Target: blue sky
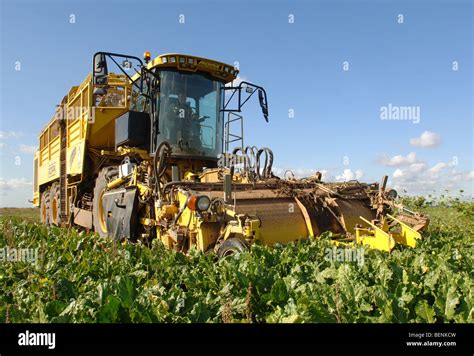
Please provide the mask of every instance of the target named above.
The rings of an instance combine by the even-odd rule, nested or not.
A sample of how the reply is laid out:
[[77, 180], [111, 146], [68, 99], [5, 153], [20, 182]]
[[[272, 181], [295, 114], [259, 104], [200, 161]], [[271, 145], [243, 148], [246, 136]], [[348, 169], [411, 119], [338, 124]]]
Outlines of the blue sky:
[[[290, 167], [299, 175], [308, 175], [315, 170], [323, 171], [327, 180], [357, 179], [372, 182], [389, 173], [391, 185], [412, 194], [434, 194], [461, 189], [473, 195], [473, 10], [471, 1], [285, 1], [271, 3], [267, 1], [192, 2], [188, 1], [163, 2], [87, 1], [1, 1], [0, 206], [28, 206], [32, 188], [32, 151], [37, 144], [37, 134], [54, 113], [55, 106], [71, 87], [81, 82], [91, 69], [92, 54], [99, 50], [140, 55], [147, 49], [153, 56], [169, 52], [180, 52], [211, 58], [232, 64], [238, 61], [242, 78], [265, 87], [269, 98], [270, 121], [267, 125], [260, 116], [256, 102], [251, 103], [244, 114], [246, 118], [245, 144], [271, 147], [275, 155], [274, 172], [281, 174]], [[381, 120], [381, 112], [390, 104], [395, 108], [410, 107], [420, 116], [405, 120]], [[180, 15], [184, 15], [184, 23], [180, 23]], [[76, 23], [70, 23], [72, 14]]]

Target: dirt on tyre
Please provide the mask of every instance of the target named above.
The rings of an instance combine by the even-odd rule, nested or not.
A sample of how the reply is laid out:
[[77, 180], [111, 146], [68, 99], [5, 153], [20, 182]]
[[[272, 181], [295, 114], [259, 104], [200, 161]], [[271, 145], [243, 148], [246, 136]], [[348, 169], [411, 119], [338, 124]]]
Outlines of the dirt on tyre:
[[51, 224], [58, 226], [60, 226], [61, 222], [60, 207], [60, 186], [58, 182], [54, 182], [50, 189], [49, 204], [49, 220]]
[[222, 258], [243, 252], [249, 250], [249, 247], [245, 240], [242, 239], [242, 238], [235, 237], [225, 240], [219, 248], [217, 252], [218, 258]]
[[41, 223], [45, 225], [49, 225], [50, 223], [50, 214], [49, 210], [50, 204], [50, 192], [49, 188], [43, 192], [41, 196], [40, 209], [40, 219]]
[[110, 179], [118, 174], [118, 167], [105, 167], [100, 171], [96, 180], [94, 189], [93, 194], [93, 221], [94, 231], [100, 235], [98, 236], [104, 237], [108, 236], [107, 232], [105, 211], [104, 211], [102, 203], [102, 199], [103, 195], [106, 190], [107, 183], [111, 180]]

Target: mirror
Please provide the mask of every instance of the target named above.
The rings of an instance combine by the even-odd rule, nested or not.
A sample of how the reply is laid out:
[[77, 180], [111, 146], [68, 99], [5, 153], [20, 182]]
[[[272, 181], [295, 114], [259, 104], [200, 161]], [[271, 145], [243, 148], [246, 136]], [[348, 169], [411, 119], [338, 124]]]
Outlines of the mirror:
[[265, 96], [264, 93], [260, 88], [258, 91], [259, 100], [262, 111], [263, 114], [266, 121], [268, 122], [268, 106], [266, 98], [266, 94]]
[[96, 85], [103, 85], [107, 84], [107, 78], [108, 72], [106, 58], [104, 53], [98, 53], [94, 54], [93, 66], [94, 64], [93, 71], [93, 84]]

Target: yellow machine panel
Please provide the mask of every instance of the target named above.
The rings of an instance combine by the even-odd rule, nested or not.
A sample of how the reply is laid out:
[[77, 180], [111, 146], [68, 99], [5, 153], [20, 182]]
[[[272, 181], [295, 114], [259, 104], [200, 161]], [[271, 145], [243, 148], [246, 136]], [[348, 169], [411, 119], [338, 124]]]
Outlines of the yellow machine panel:
[[[87, 150], [113, 150], [115, 139], [115, 119], [129, 109], [130, 85], [126, 75], [109, 74], [108, 88], [106, 92], [101, 91], [92, 84], [92, 76], [90, 75], [78, 86], [73, 86], [57, 107], [55, 115], [41, 133], [39, 139], [39, 148], [36, 155], [34, 170], [34, 180], [38, 183], [34, 185], [33, 200], [33, 205], [40, 206], [41, 193], [50, 188], [54, 182], [60, 182], [62, 173], [67, 186], [64, 190], [66, 196], [72, 186], [81, 181], [84, 170], [85, 157]], [[64, 172], [60, 172], [63, 166]]]
[[60, 151], [59, 128], [57, 121], [52, 121], [42, 133], [40, 137], [38, 169], [38, 179], [39, 185], [41, 185], [59, 178], [59, 155]]

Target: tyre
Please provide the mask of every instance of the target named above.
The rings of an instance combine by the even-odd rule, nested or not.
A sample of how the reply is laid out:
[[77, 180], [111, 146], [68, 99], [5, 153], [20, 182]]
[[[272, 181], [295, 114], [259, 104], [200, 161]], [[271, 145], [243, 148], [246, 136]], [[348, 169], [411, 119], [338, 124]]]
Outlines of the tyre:
[[218, 258], [223, 258], [229, 256], [249, 250], [249, 247], [247, 243], [241, 238], [233, 237], [235, 238], [230, 238], [224, 241], [220, 247], [219, 248], [217, 254], [218, 254]]
[[45, 225], [49, 225], [50, 223], [50, 214], [49, 210], [50, 204], [50, 192], [49, 188], [43, 192], [41, 196], [40, 209], [40, 217], [41, 223]]
[[51, 187], [50, 191], [49, 214], [50, 219], [50, 223], [56, 225], [56, 226], [60, 226], [61, 222], [60, 207], [60, 186], [58, 182], [55, 182]]
[[107, 184], [110, 178], [118, 174], [118, 167], [105, 167], [100, 171], [96, 180], [94, 189], [93, 194], [93, 221], [94, 231], [100, 235], [98, 236], [104, 237], [108, 236], [107, 232], [105, 212], [103, 208], [102, 201], [102, 197], [106, 189]]

